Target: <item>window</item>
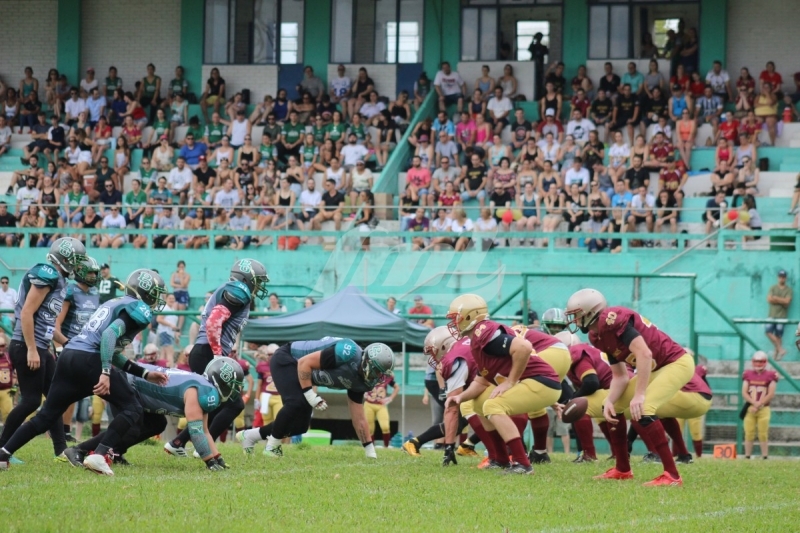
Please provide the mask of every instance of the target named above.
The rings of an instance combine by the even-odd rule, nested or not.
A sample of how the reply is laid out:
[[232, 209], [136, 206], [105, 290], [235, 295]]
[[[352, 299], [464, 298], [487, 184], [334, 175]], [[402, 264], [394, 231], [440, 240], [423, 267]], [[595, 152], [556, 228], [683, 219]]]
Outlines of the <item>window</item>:
[[424, 0], [332, 0], [331, 25], [331, 63], [420, 63], [422, 59], [422, 38], [424, 11]]
[[[516, 26], [516, 39], [517, 61], [527, 61], [531, 59], [531, 55], [528, 49], [533, 41], [533, 36], [537, 33], [542, 33], [543, 37], [541, 43], [549, 47], [550, 21], [517, 21]], [[545, 64], [549, 63], [546, 57]]]
[[462, 9], [462, 61], [493, 60], [497, 58], [499, 46], [498, 17], [498, 10], [494, 8], [479, 9], [475, 8]]
[[302, 26], [304, 10], [304, 0], [205, 0], [204, 59], [205, 64], [292, 64], [302, 62]]
[[668, 39], [667, 34], [668, 30], [678, 31], [678, 26], [681, 19], [675, 18], [671, 18], [667, 19], [658, 19], [654, 21], [653, 38], [654, 43], [660, 50], [664, 49]]
[[627, 58], [631, 57], [629, 30], [629, 7], [625, 5], [614, 5], [610, 6], [591, 6], [590, 13], [589, 59]]

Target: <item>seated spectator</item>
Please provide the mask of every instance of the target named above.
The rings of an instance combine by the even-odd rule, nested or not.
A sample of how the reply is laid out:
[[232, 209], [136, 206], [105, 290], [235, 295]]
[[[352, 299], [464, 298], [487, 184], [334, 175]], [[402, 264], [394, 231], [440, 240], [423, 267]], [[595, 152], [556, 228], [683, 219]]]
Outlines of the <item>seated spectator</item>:
[[664, 77], [659, 71], [658, 63], [655, 59], [651, 59], [648, 65], [648, 74], [644, 76], [643, 91], [642, 96], [646, 99], [651, 99], [654, 97], [654, 93], [657, 88], [661, 92], [667, 84], [667, 82]]
[[766, 84], [769, 84], [769, 90], [776, 95], [776, 98], [780, 98], [779, 92], [782, 96], [781, 88], [783, 81], [782, 77], [776, 70], [774, 61], [768, 61], [764, 70], [759, 74], [759, 80], [762, 90]]
[[720, 138], [717, 142], [717, 146], [715, 150], [715, 170], [720, 169], [720, 162], [724, 160], [728, 163], [728, 168], [733, 168], [735, 165], [735, 154], [733, 149], [724, 138]]
[[[251, 230], [251, 220], [247, 213], [243, 212], [242, 206], [235, 206], [232, 215], [229, 220], [229, 226], [231, 231], [240, 232], [246, 232]], [[231, 235], [231, 238], [229, 248], [235, 250], [242, 250], [248, 248], [252, 238], [248, 235]]]
[[[468, 113], [474, 121], [478, 115], [486, 116], [487, 106], [487, 99], [480, 89], [476, 89], [473, 94], [468, 106]], [[493, 98], [493, 93], [488, 96]]]
[[531, 139], [532, 127], [531, 123], [525, 119], [523, 109], [519, 108], [515, 110], [515, 121], [510, 124], [513, 137], [511, 144], [511, 148], [514, 150], [522, 150], [527, 144], [529, 139]]
[[778, 100], [776, 95], [771, 86], [768, 82], [763, 82], [761, 92], [756, 98], [754, 110], [755, 116], [763, 122], [770, 138], [769, 144], [774, 146], [777, 135], [778, 107]]
[[720, 124], [718, 130], [718, 135], [715, 141], [715, 144], [720, 138], [726, 140], [729, 144], [732, 147], [738, 143], [739, 135], [739, 128], [740, 124], [732, 112], [728, 111], [723, 114], [724, 119]]
[[432, 205], [432, 201], [429, 196], [432, 175], [429, 169], [422, 166], [420, 156], [417, 155], [412, 158], [412, 166], [407, 172], [407, 183], [405, 193], [417, 205], [425, 206]]
[[614, 143], [608, 149], [609, 160], [608, 171], [613, 181], [619, 180], [626, 172], [631, 155], [631, 151], [630, 147], [624, 140], [622, 132], [618, 130], [613, 133]]
[[225, 80], [221, 77], [218, 69], [215, 67], [210, 70], [210, 76], [206, 83], [205, 89], [200, 98], [200, 104], [205, 123], [209, 123], [208, 110], [209, 106], [213, 107], [213, 113], [220, 113], [220, 108], [225, 102]]
[[339, 64], [337, 67], [337, 76], [329, 81], [329, 95], [332, 104], [341, 104], [341, 108], [345, 113], [347, 110], [347, 100], [351, 97], [353, 82], [346, 74], [346, 70], [344, 64]]
[[348, 125], [343, 122], [342, 114], [337, 111], [332, 114], [332, 121], [324, 128], [326, 129], [325, 140], [331, 140], [335, 145], [337, 149], [341, 149], [346, 139]]
[[655, 87], [652, 91], [652, 95], [644, 98], [642, 109], [642, 115], [643, 119], [640, 124], [640, 130], [642, 135], [646, 135], [647, 128], [653, 125], [657, 125], [662, 120], [664, 120], [664, 125], [669, 117], [669, 108], [668, 101], [659, 87]]
[[640, 113], [640, 102], [639, 98], [632, 89], [631, 84], [624, 84], [621, 89], [621, 94], [619, 94], [612, 112], [612, 119], [610, 127], [613, 130], [621, 130], [625, 128], [628, 134], [628, 139], [634, 139], [634, 129], [639, 123], [641, 118]]
[[342, 211], [345, 199], [343, 194], [337, 190], [337, 184], [335, 180], [331, 179], [327, 179], [324, 184], [325, 192], [322, 196], [322, 200], [319, 206], [319, 211], [312, 221], [312, 229], [316, 230], [320, 230], [323, 222], [330, 220], [334, 220], [336, 232], [341, 229]]
[[[369, 233], [378, 225], [379, 221], [375, 215], [374, 210], [374, 195], [369, 191], [362, 191], [360, 195], [360, 204], [359, 208], [360, 216], [353, 221], [353, 226], [361, 232]], [[362, 251], [369, 251], [370, 245], [370, 237], [360, 237]]]
[[624, 176], [623, 174], [624, 179], [615, 181], [622, 181], [627, 191], [636, 191], [641, 187], [649, 188], [650, 179], [649, 176], [649, 172], [643, 165], [643, 157], [637, 154], [632, 157], [631, 162], [631, 167], [625, 171]]
[[322, 114], [324, 119], [326, 115], [330, 115], [336, 109], [327, 108], [327, 113], [323, 114], [323, 110], [317, 107], [322, 104], [317, 104], [315, 98], [309, 93], [305, 92], [301, 94], [300, 98], [292, 103], [290, 114], [292, 110], [297, 113], [297, 121], [304, 126], [309, 124], [310, 118], [317, 113]]
[[[550, 187], [542, 198], [542, 231], [547, 233], [556, 231], [563, 220], [565, 203], [564, 195], [560, 194], [556, 187]], [[548, 239], [543, 239], [541, 246], [548, 247]]]
[[381, 112], [386, 109], [386, 105], [378, 99], [378, 93], [374, 90], [369, 93], [368, 101], [363, 104], [359, 109], [359, 113], [368, 121]]
[[214, 206], [224, 208], [229, 210], [235, 206], [240, 204], [242, 200], [242, 190], [239, 188], [234, 188], [234, 181], [232, 178], [228, 178], [223, 181], [221, 189], [217, 191], [214, 197], [213, 204]]
[[494, 98], [490, 100], [487, 105], [487, 109], [494, 126], [494, 132], [499, 135], [509, 123], [509, 118], [510, 114], [513, 109], [513, 105], [510, 99], [503, 95], [503, 89], [500, 87], [495, 87], [494, 92]]
[[[63, 222], [58, 214], [58, 209], [54, 206], [44, 208], [43, 215], [39, 215], [38, 226], [40, 228], [61, 228], [64, 226]], [[48, 247], [56, 240], [63, 235], [59, 233], [43, 233], [38, 236], [36, 247]]]
[[564, 143], [560, 148], [558, 154], [558, 162], [562, 169], [562, 174], [565, 174], [567, 169], [571, 167], [573, 162], [576, 157], [580, 157], [582, 151], [580, 146], [576, 144], [573, 135], [566, 135]]
[[[509, 203], [515, 197], [518, 186], [517, 176], [515, 170], [511, 168], [510, 158], [504, 157], [500, 160], [499, 165], [494, 171], [492, 175], [492, 182], [494, 193], [502, 195], [507, 195]], [[505, 205], [499, 203], [496, 205]]]
[[583, 194], [587, 192], [590, 179], [590, 173], [583, 165], [583, 161], [581, 157], [575, 157], [572, 164], [571, 168], [567, 169], [564, 180], [564, 185], [566, 190], [571, 191], [573, 185], [577, 185], [579, 193]]
[[455, 187], [454, 182], [452, 181], [446, 181], [443, 189], [439, 195], [437, 201], [439, 206], [442, 207], [450, 208], [461, 204], [461, 196]]
[[124, 92], [124, 99], [126, 107], [124, 112], [118, 116], [120, 120], [124, 121], [126, 117], [131, 117], [132, 120], [139, 129], [144, 128], [147, 124], [147, 115], [140, 103], [136, 100], [131, 92]]
[[[494, 235], [498, 229], [497, 219], [492, 216], [492, 209], [488, 208], [482, 208], [480, 211], [480, 216], [474, 223], [474, 229], [476, 232], [487, 233]], [[483, 238], [481, 241], [481, 249], [487, 251], [499, 245], [499, 241], [493, 238]]]
[[698, 127], [708, 123], [712, 125], [713, 131], [712, 138], [716, 138], [719, 121], [723, 108], [723, 101], [718, 96], [714, 95], [711, 86], [707, 85], [704, 89], [703, 96], [699, 97], [696, 102], [696, 114]]
[[401, 126], [408, 124], [412, 115], [409, 103], [409, 95], [407, 91], [403, 90], [398, 95], [397, 99], [389, 104], [389, 110], [394, 122]]
[[545, 113], [545, 119], [541, 122], [539, 124], [536, 129], [538, 139], [545, 139], [548, 133], [552, 134], [554, 139], [559, 143], [563, 142], [564, 130], [560, 121], [556, 119], [556, 111], [553, 109], [547, 109]]
[[343, 162], [345, 172], [351, 172], [359, 161], [364, 162], [369, 153], [366, 147], [357, 143], [357, 137], [355, 133], [350, 133], [347, 138], [347, 144], [341, 148], [340, 152]]
[[[516, 201], [517, 208], [521, 210], [522, 215], [516, 222], [516, 231], [524, 231], [533, 232], [539, 224], [541, 219], [541, 215], [539, 197], [535, 190], [532, 182], [528, 182], [524, 185], [522, 193], [517, 196]], [[529, 243], [533, 246], [533, 238]]]
[[58, 207], [61, 195], [60, 191], [54, 184], [53, 176], [44, 175], [42, 187], [39, 192], [39, 195], [37, 199], [37, 205], [41, 208], [46, 208], [51, 206]]
[[514, 75], [512, 64], [505, 64], [503, 70], [503, 75], [498, 78], [496, 85], [499, 85], [503, 90], [504, 95], [512, 101], [516, 101], [520, 96], [518, 93], [518, 81]]
[[[642, 223], [646, 223], [647, 232], [651, 233], [653, 230], [653, 209], [655, 206], [655, 200], [653, 196], [647, 192], [646, 187], [641, 186], [631, 200], [631, 211], [628, 217], [629, 232], [635, 232], [638, 225]], [[652, 242], [648, 241], [648, 247], [652, 247]]]
[[468, 218], [464, 209], [460, 207], [456, 207], [453, 211], [452, 215], [451, 230], [455, 235], [455, 251], [464, 251], [469, 247], [472, 242], [472, 232], [474, 229], [473, 221]]
[[326, 95], [325, 85], [319, 77], [315, 76], [313, 67], [307, 65], [304, 69], [304, 76], [303, 78], [296, 88], [297, 92], [301, 93], [305, 92], [309, 93], [312, 98], [318, 102], [325, 93]]
[[551, 161], [555, 170], [560, 168], [558, 163], [559, 159], [561, 144], [555, 141], [554, 134], [551, 132], [547, 132], [544, 136], [544, 140], [538, 142], [538, 146], [542, 153], [542, 159]]
[[598, 132], [595, 130], [589, 132], [589, 141], [583, 146], [582, 155], [584, 161], [587, 168], [593, 168], [595, 162], [604, 160], [605, 156], [605, 146], [603, 142], [599, 140]]
[[19, 128], [18, 133], [22, 133], [24, 127], [33, 128], [37, 123], [37, 114], [42, 110], [42, 105], [36, 92], [31, 92], [20, 105], [19, 110]]
[[373, 149], [371, 136], [367, 124], [363, 122], [362, 114], [357, 113], [351, 117], [352, 121], [349, 126], [349, 133], [355, 134], [357, 139], [357, 144], [364, 146], [368, 149]]
[[130, 116], [125, 118], [120, 136], [125, 138], [128, 147], [132, 149], [141, 148], [142, 132], [140, 128], [133, 120]]
[[566, 79], [563, 75], [565, 66], [563, 62], [553, 62], [548, 66], [545, 77], [545, 84], [549, 83], [553, 85], [553, 90], [559, 94], [564, 94], [567, 87]]
[[556, 120], [560, 120], [562, 113], [562, 106], [563, 102], [561, 93], [556, 86], [555, 82], [551, 80], [545, 83], [545, 95], [539, 100], [539, 116], [544, 117], [548, 116], [548, 112], [552, 110], [552, 115]]
[[338, 151], [331, 139], [326, 139], [321, 147], [319, 148], [316, 160], [312, 168], [319, 172], [327, 173], [331, 165], [333, 159], [338, 159], [339, 155]]
[[690, 169], [691, 159], [691, 153], [694, 148], [697, 130], [697, 123], [691, 119], [690, 113], [688, 109], [683, 109], [680, 120], [676, 124], [676, 128], [678, 143], [677, 147], [680, 154], [681, 159], [686, 167]]
[[4, 154], [9, 150], [11, 146], [11, 142], [12, 130], [7, 125], [5, 116], [0, 116], [0, 158]]
[[[101, 226], [103, 218], [99, 215], [97, 213], [94, 206], [90, 204], [86, 207], [84, 216], [81, 225], [78, 227], [87, 228], [98, 228]], [[99, 246], [100, 236], [97, 234], [92, 234], [88, 235], [83, 234], [79, 235], [74, 236], [84, 242], [90, 241], [93, 246]]]
[[719, 163], [719, 168], [714, 170], [711, 174], [711, 178], [712, 186], [711, 195], [715, 195], [718, 191], [724, 193], [724, 196], [730, 196], [733, 191], [733, 186], [735, 175], [729, 168], [727, 160], [721, 160]]
[[[41, 112], [37, 114], [37, 123], [30, 128], [30, 134], [33, 141], [23, 149], [23, 156], [19, 159], [23, 165], [28, 164], [30, 157], [44, 151], [50, 147], [50, 143], [48, 137], [50, 127], [47, 123], [45, 113]], [[56, 117], [56, 124], [58, 120]]]
[[294, 210], [296, 200], [296, 196], [290, 187], [289, 180], [285, 177], [281, 177], [279, 188], [275, 193], [274, 206], [275, 204], [276, 215], [273, 219], [271, 228], [274, 230], [289, 229], [295, 223]]
[[544, 197], [548, 193], [551, 188], [555, 188], [558, 192], [563, 186], [563, 182], [560, 174], [555, 170], [551, 161], [548, 159], [543, 162], [543, 170], [539, 173], [537, 186], [537, 190], [540, 196]]
[[140, 178], [133, 178], [131, 182], [131, 191], [125, 194], [123, 201], [123, 205], [125, 209], [124, 215], [128, 227], [138, 227], [139, 220], [147, 203], [147, 196], [146, 192], [142, 190]]
[[[436, 218], [431, 221], [430, 228], [431, 232], [445, 233], [451, 231], [452, 223], [452, 219], [446, 215], [448, 215], [448, 209], [441, 208], [436, 210]], [[453, 238], [446, 236], [440, 236], [431, 238], [425, 250], [433, 249], [435, 251], [439, 251], [446, 247], [451, 248], [455, 242]]]
[[[587, 97], [586, 92], [583, 88], [578, 88], [573, 94], [573, 96], [570, 101], [571, 107], [573, 110], [578, 109], [581, 114], [581, 118], [590, 119], [589, 114], [592, 103]], [[587, 82], [591, 83], [588, 78], [584, 78]], [[576, 77], [572, 80], [575, 81]]]
[[97, 199], [99, 206], [98, 210], [101, 216], [105, 217], [109, 212], [111, 207], [116, 206], [122, 206], [122, 193], [118, 190], [117, 190], [113, 181], [109, 180], [103, 185], [103, 189]]
[[[102, 226], [105, 229], [123, 229], [127, 227], [127, 223], [124, 216], [120, 212], [120, 205], [112, 205], [103, 219]], [[125, 243], [125, 235], [117, 233], [101, 233], [99, 247], [104, 248], [119, 248]]]
[[[366, 166], [364, 159], [360, 159], [355, 162], [355, 167], [350, 174], [350, 180], [352, 188], [350, 192], [351, 205], [356, 205], [356, 201], [360, 196], [362, 192], [367, 191], [371, 192], [372, 186], [373, 188], [374, 178], [372, 172]], [[318, 201], [312, 205], [316, 206], [320, 202]]]
[[177, 199], [180, 205], [186, 205], [188, 193], [193, 180], [193, 171], [187, 166], [184, 158], [179, 156], [177, 160], [177, 164], [175, 168], [171, 169], [167, 181], [168, 186], [174, 199]]
[[70, 190], [62, 198], [63, 207], [61, 213], [62, 219], [67, 226], [72, 227], [78, 227], [83, 217], [84, 208], [89, 204], [89, 197], [84, 191], [79, 181], [72, 181]]
[[187, 134], [184, 145], [179, 149], [179, 156], [184, 158], [187, 165], [192, 169], [196, 168], [199, 163], [200, 156], [206, 156], [208, 151], [207, 146], [201, 142], [195, 142], [195, 138], [194, 134]]
[[446, 158], [456, 163], [457, 168], [458, 156], [459, 150], [454, 138], [448, 135], [447, 131], [439, 131], [439, 139], [434, 150], [435, 154], [435, 167], [441, 166], [441, 161]]
[[4, 246], [11, 247], [16, 246], [18, 239], [18, 235], [8, 228], [16, 228], [17, 221], [16, 217], [8, 212], [8, 206], [5, 201], [0, 201], [0, 246]]
[[239, 112], [246, 110], [247, 105], [243, 102], [243, 98], [241, 92], [236, 92], [230, 99], [226, 104], [224, 108], [224, 113], [230, 123], [237, 119], [236, 118]]
[[[452, 121], [448, 118], [446, 112], [440, 111], [437, 115], [436, 119], [430, 124], [430, 136], [436, 135], [435, 139], [439, 138], [439, 134], [443, 132], [451, 139], [456, 136], [456, 128]], [[420, 132], [418, 138], [425, 133]]]
[[466, 91], [466, 84], [457, 71], [452, 71], [449, 62], [444, 61], [441, 65], [441, 69], [437, 73], [434, 80], [434, 87], [438, 94], [439, 106], [439, 111], [446, 111], [447, 106], [456, 104], [458, 113], [462, 110], [464, 98]]
[[[431, 224], [429, 218], [425, 216], [425, 208], [421, 207], [418, 207], [415, 212], [414, 216], [408, 217], [403, 221], [404, 231], [408, 231], [416, 233], [427, 233], [430, 229]], [[427, 247], [429, 240], [424, 236], [420, 236], [411, 238], [412, 250], [415, 251], [423, 250]]]
[[601, 161], [596, 161], [592, 168], [592, 180], [598, 183], [600, 193], [606, 196], [610, 199], [614, 193], [614, 184], [615, 182], [612, 178], [610, 173]]
[[347, 190], [348, 181], [348, 177], [345, 169], [340, 166], [340, 161], [338, 157], [333, 157], [330, 161], [330, 167], [326, 169], [324, 173], [326, 180], [331, 178], [334, 182], [337, 190], [345, 194]]
[[537, 191], [538, 181], [538, 176], [531, 166], [531, 162], [527, 160], [522, 160], [521, 165], [517, 165], [518, 170], [517, 177], [517, 181], [516, 194], [519, 195], [524, 187], [525, 184], [529, 182], [534, 186], [534, 191]]
[[67, 133], [64, 127], [60, 124], [57, 116], [53, 115], [51, 118], [51, 126], [48, 131], [48, 147], [44, 149], [44, 154], [50, 161], [55, 162], [59, 157], [59, 152], [66, 148], [66, 137]]
[[[315, 181], [313, 177], [309, 177], [305, 182], [306, 187], [301, 193], [299, 197], [299, 201], [301, 208], [299, 215], [299, 222], [303, 224], [309, 224], [309, 230], [312, 221], [319, 211], [319, 206], [322, 201], [322, 195], [320, 191], [316, 189]], [[351, 195], [351, 205], [355, 205], [354, 193], [357, 191], [354, 177], [354, 189]], [[370, 178], [367, 188], [358, 190], [369, 190], [373, 184]], [[363, 168], [363, 162], [356, 167]], [[360, 177], [358, 184], [361, 185]]]
[[655, 218], [654, 231], [659, 234], [668, 224], [669, 228], [669, 233], [675, 234], [677, 232], [678, 212], [676, 208], [679, 207], [674, 194], [671, 194], [670, 191], [662, 189], [659, 193], [658, 198], [655, 203]]
[[493, 94], [496, 83], [495, 79], [490, 76], [490, 67], [484, 64], [481, 68], [482, 75], [475, 82], [474, 87], [475, 91], [480, 91], [484, 96], [483, 100], [488, 101]]
[[778, 136], [782, 135], [783, 125], [786, 124], [798, 121], [798, 113], [795, 107], [795, 103], [793, 102], [792, 95], [783, 95], [783, 99], [780, 103], [778, 112], [781, 119], [778, 125]]
[[159, 206], [168, 205], [172, 204], [173, 200], [172, 193], [167, 187], [167, 178], [164, 176], [159, 176], [157, 182], [157, 186], [151, 189], [148, 196], [148, 203]]
[[662, 168], [659, 174], [659, 190], [663, 192], [667, 192], [671, 198], [675, 199], [677, 206], [681, 208], [684, 196], [683, 188], [688, 178], [688, 174], [680, 171], [677, 167], [674, 157], [671, 156], [666, 158], [666, 166]]
[[414, 151], [414, 155], [420, 157], [422, 167], [429, 169], [435, 167], [435, 154], [434, 149], [427, 135], [421, 135], [419, 141]]
[[725, 199], [725, 192], [719, 189], [706, 203], [706, 209], [701, 218], [706, 225], [706, 233], [710, 234], [714, 228], [718, 228], [720, 224], [721, 210], [726, 206]]
[[477, 154], [473, 154], [470, 159], [470, 163], [463, 166], [460, 181], [463, 187], [461, 195], [462, 202], [465, 202], [473, 198], [477, 198], [481, 207], [483, 207], [486, 197], [487, 171], [481, 159]]
[[[588, 217], [585, 226], [586, 231], [592, 235], [586, 238], [585, 245], [588, 249], [590, 253], [602, 252], [608, 245], [609, 241], [605, 238], [601, 238], [601, 234], [609, 232], [610, 223], [609, 219], [605, 211], [599, 208], [604, 207], [600, 198], [599, 187], [599, 183], [593, 181], [591, 185], [592, 192], [589, 198]], [[596, 197], [592, 201], [592, 196]]]
[[730, 84], [730, 78], [727, 72], [722, 69], [722, 63], [718, 60], [714, 60], [712, 68], [706, 75], [705, 82], [712, 87], [713, 94], [718, 97], [724, 102], [729, 102], [733, 101], [732, 92]]
[[666, 159], [674, 156], [674, 148], [667, 138], [663, 133], [659, 132], [654, 135], [651, 145], [648, 151], [649, 157], [645, 164], [646, 167], [653, 169], [659, 170], [667, 166]]
[[431, 83], [426, 73], [422, 71], [418, 79], [414, 84], [414, 100], [415, 108], [418, 109], [422, 104], [424, 100], [431, 91]]
[[608, 140], [610, 133], [610, 127], [609, 123], [613, 117], [613, 101], [607, 97], [606, 92], [602, 89], [597, 91], [597, 96], [592, 103], [588, 113], [588, 118], [594, 123], [597, 128], [601, 127], [605, 127], [605, 139]]
[[93, 130], [93, 142], [91, 149], [92, 162], [96, 165], [102, 155], [111, 145], [113, 130], [108, 124], [106, 117], [101, 116], [98, 121]]
[[[173, 208], [169, 205], [165, 205], [162, 210], [160, 215], [157, 215], [153, 227], [164, 230], [172, 230], [179, 229], [180, 223], [180, 219], [173, 212]], [[165, 234], [163, 235], [158, 235], [153, 238], [153, 242], [154, 248], [160, 249], [164, 248], [169, 249], [175, 248], [176, 242], [176, 234]]]
[[[70, 99], [65, 102], [65, 122], [70, 126], [74, 125], [77, 121], [79, 115], [87, 109], [85, 100], [79, 97], [79, 92], [77, 88], [74, 87], [70, 89]], [[7, 99], [6, 106], [8, 107], [9, 103]]]
[[622, 75], [620, 89], [624, 95], [624, 85], [630, 85], [632, 94], [639, 96], [644, 92], [645, 76], [637, 70], [636, 62], [631, 61], [628, 64], [626, 73]]
[[703, 81], [699, 72], [691, 72], [690, 79], [689, 90], [688, 92], [692, 99], [695, 101], [704, 95], [706, 83]]
[[566, 134], [572, 136], [578, 145], [583, 146], [589, 139], [589, 132], [596, 129], [594, 124], [588, 119], [584, 118], [580, 109], [575, 108], [572, 112], [572, 119], [567, 123]]
[[124, 176], [130, 171], [130, 159], [131, 153], [126, 137], [120, 136], [117, 141], [117, 146], [114, 155], [114, 173], [117, 177], [120, 183], [124, 183]]
[[113, 91], [113, 98], [107, 98], [108, 101], [106, 114], [110, 126], [120, 126], [127, 111], [128, 105], [124, 97], [124, 93], [121, 88]]
[[622, 180], [618, 180], [614, 185], [614, 193], [611, 198], [611, 208], [620, 208], [623, 212], [624, 216], [627, 220], [627, 211], [630, 206], [633, 196], [632, 192], [627, 188], [625, 182]]
[[[568, 225], [568, 231], [573, 232], [579, 232], [587, 214], [587, 195], [580, 191], [579, 183], [572, 183], [571, 186], [565, 186], [564, 205], [564, 209], [563, 216]], [[567, 241], [567, 245], [571, 244], [572, 240], [570, 237]]]
[[347, 116], [352, 117], [367, 101], [371, 92], [374, 90], [374, 81], [369, 77], [366, 68], [359, 68], [357, 79], [353, 82], [350, 92], [352, 96], [347, 101]]

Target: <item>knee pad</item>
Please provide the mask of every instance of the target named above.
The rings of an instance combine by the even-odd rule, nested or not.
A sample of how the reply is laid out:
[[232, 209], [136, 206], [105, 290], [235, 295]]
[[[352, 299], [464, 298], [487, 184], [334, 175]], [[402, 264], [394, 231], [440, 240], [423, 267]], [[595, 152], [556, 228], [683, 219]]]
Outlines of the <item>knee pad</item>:
[[655, 422], [658, 420], [658, 417], [654, 415], [644, 415], [646, 416], [642, 416], [638, 423], [642, 426], [646, 427]]

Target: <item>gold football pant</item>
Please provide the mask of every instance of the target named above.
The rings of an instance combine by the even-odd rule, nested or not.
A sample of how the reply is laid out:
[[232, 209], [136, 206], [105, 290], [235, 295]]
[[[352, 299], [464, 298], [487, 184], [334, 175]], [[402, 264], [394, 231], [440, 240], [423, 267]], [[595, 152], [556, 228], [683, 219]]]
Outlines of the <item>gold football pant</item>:
[[[278, 413], [283, 408], [282, 397], [277, 394], [269, 394], [268, 400], [264, 403], [264, 394], [262, 394], [262, 401], [260, 409], [262, 416], [262, 422], [264, 426], [274, 421]], [[264, 407], [266, 402], [266, 408]]]
[[92, 396], [92, 413], [91, 424], [101, 424], [102, 418], [103, 413], [105, 409], [105, 403], [101, 398], [97, 396]]
[[[655, 416], [660, 407], [668, 403], [671, 398], [691, 379], [694, 373], [694, 361], [691, 355], [685, 354], [677, 360], [651, 373], [645, 395], [645, 401], [643, 411], [644, 416]], [[630, 418], [630, 403], [635, 393], [638, 375], [631, 378], [625, 390], [619, 399], [615, 402], [614, 406], [616, 413], [624, 413], [626, 418]]]
[[699, 441], [703, 440], [703, 416], [695, 418], [685, 420], [687, 419], [678, 419], [678, 422], [683, 433], [685, 430], [685, 423], [688, 422], [690, 435], [693, 441]]
[[6, 420], [8, 415], [13, 407], [13, 402], [12, 397], [9, 390], [0, 390], [0, 418], [4, 423]]
[[[559, 382], [563, 381], [571, 365], [571, 357], [568, 349], [556, 345], [539, 352], [537, 355], [550, 365], [555, 371], [559, 378]], [[542, 409], [528, 413], [529, 418], [536, 418], [546, 414], [546, 409]]]
[[364, 402], [364, 411], [370, 433], [375, 433], [375, 421], [377, 420], [383, 435], [389, 434], [390, 430], [390, 418], [388, 409], [386, 405], [367, 402]]
[[606, 389], [599, 389], [590, 395], [585, 397], [588, 402], [588, 406], [586, 414], [593, 419], [595, 419], [599, 423], [605, 421], [603, 413], [603, 406], [609, 391]]
[[744, 423], [745, 441], [754, 441], [757, 432], [759, 441], [764, 442], [768, 442], [768, 433], [771, 414], [770, 407], [766, 406], [754, 413], [749, 409], [745, 416]]
[[694, 419], [701, 417], [707, 413], [711, 405], [711, 400], [705, 398], [698, 393], [693, 393], [678, 391], [667, 403], [658, 408], [656, 414], [659, 418]]
[[489, 397], [493, 389], [489, 388], [473, 401], [475, 414], [490, 417], [494, 415], [513, 415], [540, 411], [545, 412], [546, 407], [556, 403], [562, 393], [560, 389], [552, 389], [533, 379], [524, 379], [499, 396], [490, 399]]

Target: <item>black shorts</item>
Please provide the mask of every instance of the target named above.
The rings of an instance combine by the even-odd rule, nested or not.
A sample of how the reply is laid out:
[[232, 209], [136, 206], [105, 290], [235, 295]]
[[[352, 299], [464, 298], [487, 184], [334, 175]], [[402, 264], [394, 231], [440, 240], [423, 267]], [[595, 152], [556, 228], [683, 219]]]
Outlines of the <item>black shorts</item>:
[[457, 104], [459, 100], [463, 100], [464, 96], [460, 93], [456, 93], [458, 94], [446, 95], [443, 96], [445, 105], [450, 105]]
[[189, 365], [192, 372], [202, 375], [210, 362], [214, 359], [214, 355], [209, 344], [195, 344], [192, 349], [189, 355]]
[[493, 121], [493, 125], [496, 127], [498, 124], [502, 124], [503, 127], [508, 126], [509, 122], [507, 117], [502, 117], [504, 118], [500, 118]]
[[647, 217], [641, 216], [633, 215], [634, 219], [634, 223], [638, 225], [639, 224], [648, 222], [647, 221]]
[[270, 359], [270, 369], [274, 384], [283, 401], [283, 407], [278, 413], [273, 423], [272, 432], [272, 437], [281, 438], [302, 434], [309, 429], [313, 409], [306, 399], [299, 381], [297, 369], [298, 365], [297, 361], [291, 354], [291, 344], [285, 344], [278, 349]]

